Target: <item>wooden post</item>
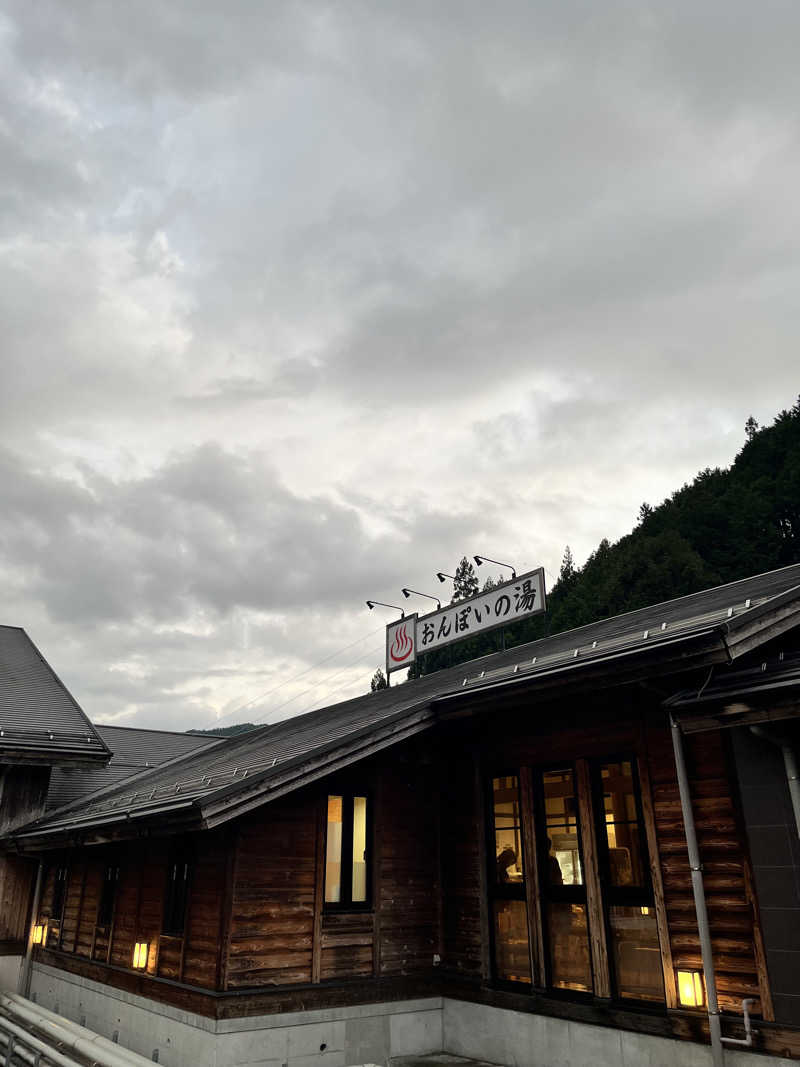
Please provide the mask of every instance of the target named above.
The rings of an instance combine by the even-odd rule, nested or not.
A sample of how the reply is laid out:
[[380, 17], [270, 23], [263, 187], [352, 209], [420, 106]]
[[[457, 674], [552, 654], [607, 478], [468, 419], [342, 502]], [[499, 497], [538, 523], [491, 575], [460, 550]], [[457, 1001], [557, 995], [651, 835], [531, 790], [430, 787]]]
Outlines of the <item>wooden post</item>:
[[678, 1008], [676, 980], [671, 949], [671, 944], [659, 852], [651, 785], [648, 762], [645, 729], [642, 733], [642, 751], [637, 761], [643, 817], [647, 843], [657, 925], [660, 947], [666, 1002], [667, 1008]]
[[220, 944], [217, 964], [218, 978], [218, 989], [223, 991], [227, 988], [230, 959], [233, 924], [233, 912], [235, 904], [235, 892], [237, 875], [240, 840], [238, 828], [233, 834], [229, 845], [226, 868], [226, 884], [223, 896], [223, 906], [222, 925], [220, 933]]
[[588, 760], [578, 759], [575, 764], [576, 786], [583, 849], [584, 873], [586, 886], [588, 919], [595, 997], [611, 999], [611, 987], [605, 919], [599, 870], [597, 840], [592, 808], [591, 783]]
[[321, 979], [322, 933], [322, 922], [324, 903], [325, 859], [327, 812], [327, 796], [323, 793], [318, 799], [316, 814], [316, 852], [313, 927], [312, 940], [312, 968], [311, 977], [312, 983], [319, 983]]
[[384, 804], [386, 793], [383, 787], [383, 779], [381, 775], [373, 776], [372, 800], [373, 808], [371, 823], [372, 829], [371, 843], [372, 847], [371, 876], [371, 885], [373, 912], [373, 975], [379, 978], [381, 971], [382, 931], [381, 884], [383, 821], [385, 817]]
[[479, 873], [480, 911], [481, 956], [481, 973], [484, 981], [488, 981], [491, 974], [490, 947], [490, 922], [488, 902], [487, 855], [486, 846], [485, 785], [482, 764], [479, 751], [475, 748], [472, 753], [474, 774], [473, 779], [475, 815], [474, 826], [477, 837]]
[[520, 771], [521, 818], [522, 823], [524, 872], [533, 985], [543, 989], [546, 981], [539, 872], [538, 853], [533, 800], [533, 780], [530, 768], [524, 765]]

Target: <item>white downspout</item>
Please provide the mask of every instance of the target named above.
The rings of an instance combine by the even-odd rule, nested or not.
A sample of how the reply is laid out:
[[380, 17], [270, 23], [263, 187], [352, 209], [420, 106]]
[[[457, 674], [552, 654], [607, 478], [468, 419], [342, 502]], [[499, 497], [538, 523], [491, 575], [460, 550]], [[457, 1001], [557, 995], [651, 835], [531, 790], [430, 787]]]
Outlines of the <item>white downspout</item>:
[[724, 1067], [724, 1052], [721, 1036], [721, 1025], [713, 961], [713, 955], [700, 858], [690, 792], [690, 788], [684, 753], [683, 738], [679, 725], [671, 715], [670, 722], [682, 812], [688, 851], [695, 908], [701, 948], [701, 953], [705, 982], [713, 1067]]

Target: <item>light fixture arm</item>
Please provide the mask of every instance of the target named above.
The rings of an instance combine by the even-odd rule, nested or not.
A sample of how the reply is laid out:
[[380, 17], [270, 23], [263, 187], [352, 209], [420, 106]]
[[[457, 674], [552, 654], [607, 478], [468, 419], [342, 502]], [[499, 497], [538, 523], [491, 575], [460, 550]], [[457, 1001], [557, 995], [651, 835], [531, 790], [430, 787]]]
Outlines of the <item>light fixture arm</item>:
[[439, 598], [433, 595], [424, 593], [405, 587], [401, 591], [405, 598], [408, 598], [412, 594], [425, 597], [436, 601], [438, 609], [441, 609], [441, 602]]
[[507, 563], [503, 563], [488, 557], [477, 555], [473, 557], [477, 566], [481, 566], [486, 561], [511, 570], [512, 580], [516, 580], [516, 571], [514, 567]]
[[439, 571], [441, 572], [437, 572], [436, 576], [441, 583], [444, 583], [445, 580], [448, 579], [455, 581], [455, 576]]
[[405, 613], [404, 609], [398, 606], [374, 600], [367, 600], [366, 604], [370, 611], [376, 606], [383, 606], [400, 612], [401, 618], [405, 618]]

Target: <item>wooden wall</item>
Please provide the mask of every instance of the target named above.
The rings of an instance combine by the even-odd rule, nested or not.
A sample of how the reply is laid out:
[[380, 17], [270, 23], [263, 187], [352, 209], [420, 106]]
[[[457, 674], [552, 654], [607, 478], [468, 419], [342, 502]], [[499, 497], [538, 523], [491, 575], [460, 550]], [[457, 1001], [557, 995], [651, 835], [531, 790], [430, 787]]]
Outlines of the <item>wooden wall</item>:
[[[176, 937], [161, 934], [167, 871], [168, 839], [129, 843], [121, 853], [118, 849], [91, 848], [62, 855], [50, 863], [43, 883], [40, 916], [50, 920], [47, 948], [92, 961], [131, 969], [135, 942], [144, 940], [150, 945], [146, 973], [211, 989], [217, 986], [220, 967], [220, 936], [228, 852], [223, 835], [216, 832], [198, 838], [196, 863], [190, 885], [184, 935]], [[106, 867], [110, 863], [120, 868], [112, 923], [100, 926], [97, 921]], [[61, 922], [52, 912], [55, 868], [65, 863], [69, 871]]]
[[[233, 889], [224, 988], [247, 988], [373, 976], [409, 975], [429, 970], [438, 944], [437, 793], [430, 763], [420, 749], [408, 745], [388, 757], [361, 766], [355, 777], [290, 797], [239, 821], [233, 868]], [[373, 906], [349, 911], [323, 908], [325, 808], [327, 793], [345, 789], [367, 792], [373, 806]]]
[[[750, 864], [736, 809], [736, 792], [721, 733], [711, 732], [686, 737], [685, 747], [715, 962], [715, 971], [721, 1008], [740, 1014], [742, 998], [751, 996], [756, 1002], [752, 1011], [773, 1018], [763, 967], [761, 984], [757, 960], [760, 944], [757, 909], [751, 890]], [[656, 828], [674, 968], [697, 970], [702, 968], [699, 939], [671, 737], [666, 729], [649, 729], [647, 739]]]
[[474, 765], [471, 754], [456, 751], [448, 761], [447, 773], [443, 776], [441, 804], [442, 809], [441, 856], [442, 895], [442, 966], [475, 979], [482, 974], [481, 892], [479, 836], [482, 831], [476, 806]]

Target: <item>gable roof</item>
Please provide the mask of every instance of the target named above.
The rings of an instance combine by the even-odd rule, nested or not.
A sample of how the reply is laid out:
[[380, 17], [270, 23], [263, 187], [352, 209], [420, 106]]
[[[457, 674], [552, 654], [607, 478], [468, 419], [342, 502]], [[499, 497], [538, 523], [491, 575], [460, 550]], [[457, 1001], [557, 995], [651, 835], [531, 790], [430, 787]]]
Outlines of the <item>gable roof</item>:
[[98, 725], [94, 728], [112, 753], [112, 758], [106, 765], [88, 768], [55, 767], [51, 776], [46, 806], [49, 811], [120, 783], [145, 771], [204, 748], [225, 742], [219, 737], [178, 732], [106, 725]]
[[54, 843], [66, 833], [96, 838], [135, 821], [170, 817], [201, 828], [214, 826], [432, 726], [444, 709], [453, 704], [462, 707], [485, 696], [494, 701], [497, 691], [524, 686], [528, 695], [567, 683], [617, 684], [637, 672], [642, 676], [682, 672], [706, 664], [732, 662], [753, 646], [800, 622], [800, 564], [607, 619], [290, 719], [235, 737], [224, 745], [186, 756], [23, 827], [13, 835], [19, 845]]
[[0, 759], [9, 762], [67, 763], [106, 762], [111, 754], [97, 731], [24, 630], [18, 627], [0, 625]]

